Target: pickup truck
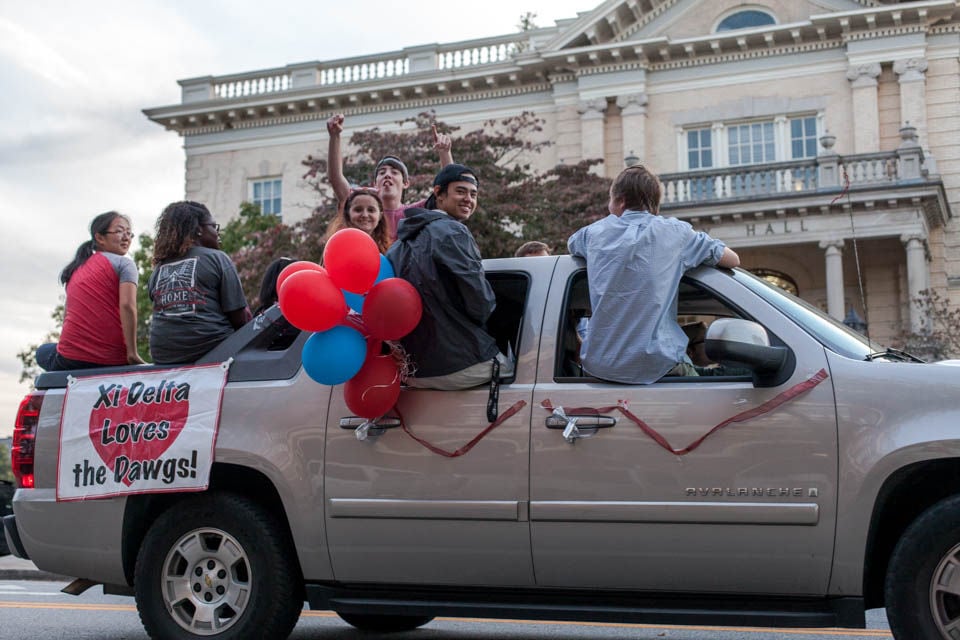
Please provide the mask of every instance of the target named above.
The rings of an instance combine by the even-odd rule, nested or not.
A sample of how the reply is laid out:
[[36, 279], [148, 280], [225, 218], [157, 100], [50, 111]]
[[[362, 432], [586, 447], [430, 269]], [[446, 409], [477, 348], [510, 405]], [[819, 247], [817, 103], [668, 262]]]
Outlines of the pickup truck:
[[[720, 364], [695, 377], [668, 377], [649, 385], [622, 385], [591, 378], [579, 366], [576, 325], [591, 310], [584, 264], [570, 256], [489, 260], [484, 263], [499, 302], [487, 328], [517, 359], [513, 377], [500, 381], [498, 398], [488, 386], [463, 391], [403, 390], [394, 411], [366, 426], [346, 408], [341, 387], [321, 386], [305, 375], [299, 359], [305, 333], [284, 350], [273, 341], [278, 309], [246, 326], [202, 359], [202, 363], [234, 359], [226, 385], [208, 490], [65, 502], [56, 500], [58, 433], [67, 375], [43, 373], [17, 415], [13, 457], [19, 485], [3, 528], [12, 550], [44, 570], [78, 578], [69, 592], [100, 583], [106, 593], [132, 595], [151, 638], [286, 638], [306, 601], [365, 631], [411, 630], [442, 616], [796, 627], [864, 627], [866, 609], [884, 607], [897, 640], [954, 639], [960, 619], [960, 368], [928, 363], [876, 345], [812, 307], [743, 270], [700, 268], [687, 272], [679, 289], [679, 320], [707, 323], [707, 356]], [[500, 423], [485, 434], [489, 402], [495, 402]], [[472, 440], [476, 443], [464, 456], [451, 453]]]

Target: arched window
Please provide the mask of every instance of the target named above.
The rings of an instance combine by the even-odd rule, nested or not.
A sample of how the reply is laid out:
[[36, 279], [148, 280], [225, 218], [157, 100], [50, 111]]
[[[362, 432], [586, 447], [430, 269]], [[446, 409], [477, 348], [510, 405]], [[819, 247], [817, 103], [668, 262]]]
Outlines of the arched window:
[[799, 296], [799, 290], [795, 280], [787, 274], [776, 270], [762, 268], [750, 269], [750, 272], [772, 284], [777, 286], [796, 296]]
[[723, 19], [716, 27], [716, 32], [721, 32], [776, 24], [776, 20], [772, 15], [764, 11], [758, 10], [744, 10], [732, 14]]

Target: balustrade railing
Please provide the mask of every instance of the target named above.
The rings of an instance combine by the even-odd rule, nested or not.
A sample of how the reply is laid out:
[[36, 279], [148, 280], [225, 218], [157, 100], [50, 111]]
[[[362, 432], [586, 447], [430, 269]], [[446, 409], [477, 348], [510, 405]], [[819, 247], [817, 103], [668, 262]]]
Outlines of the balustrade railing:
[[183, 81], [183, 102], [189, 102], [211, 99], [231, 99], [275, 93], [312, 86], [334, 86], [399, 77], [418, 72], [457, 69], [503, 63], [531, 47], [528, 34], [509, 35], [442, 45], [430, 45], [360, 57], [334, 60], [313, 64], [292, 65], [284, 68], [265, 70], [227, 76], [199, 78]]
[[[806, 193], [842, 187], [844, 170], [851, 186], [893, 183], [903, 180], [915, 180], [918, 176], [904, 175], [901, 169], [902, 150], [888, 152], [842, 156], [831, 154], [808, 160], [740, 166], [665, 174], [660, 175], [664, 188], [663, 204], [678, 206], [688, 203]], [[836, 176], [835, 181], [824, 185], [822, 175]], [[824, 167], [831, 169], [823, 174]]]
[[742, 166], [668, 174], [661, 175], [665, 191], [663, 201], [667, 204], [770, 195], [804, 191], [816, 190], [818, 168], [815, 160], [808, 161]]
[[213, 93], [216, 98], [237, 98], [264, 94], [287, 90], [292, 87], [291, 74], [274, 72], [262, 75], [233, 79], [229, 78], [213, 82]]

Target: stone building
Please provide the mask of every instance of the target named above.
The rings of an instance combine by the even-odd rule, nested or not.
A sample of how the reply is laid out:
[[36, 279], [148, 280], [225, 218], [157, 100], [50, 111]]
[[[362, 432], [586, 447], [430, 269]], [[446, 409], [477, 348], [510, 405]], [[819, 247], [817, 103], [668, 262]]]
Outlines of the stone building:
[[870, 0], [610, 0], [550, 27], [472, 41], [427, 45], [348, 59], [291, 64], [281, 68], [183, 80], [181, 104], [145, 110], [147, 117], [184, 137], [187, 197], [207, 203], [217, 215], [229, 215], [248, 199], [292, 222], [308, 214], [314, 203], [301, 181], [303, 157], [326, 152], [325, 119], [337, 111], [347, 114], [346, 141], [351, 131], [369, 128], [395, 129], [399, 120], [432, 108], [443, 121], [471, 130], [486, 120], [530, 110], [545, 120], [543, 135], [555, 143], [532, 161], [541, 169], [586, 158], [604, 159], [598, 170], [612, 177], [627, 164], [641, 160], [660, 174], [666, 189], [664, 211], [724, 240], [740, 254], [744, 266], [767, 276], [840, 319], [852, 313], [869, 320], [871, 336], [883, 341], [925, 322], [912, 299], [928, 287], [960, 306], [960, 224], [952, 212], [960, 206], [960, 3], [956, 0], [901, 2]]

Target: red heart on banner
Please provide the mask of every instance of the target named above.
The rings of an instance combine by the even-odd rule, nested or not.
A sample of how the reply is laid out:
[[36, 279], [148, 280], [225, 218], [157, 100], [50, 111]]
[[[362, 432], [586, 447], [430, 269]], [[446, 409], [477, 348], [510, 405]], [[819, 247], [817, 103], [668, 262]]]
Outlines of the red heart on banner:
[[[115, 403], [102, 403], [91, 411], [89, 423], [89, 437], [101, 459], [111, 471], [117, 474], [117, 460], [122, 457], [126, 459], [125, 466], [134, 461], [139, 462], [158, 459], [175, 441], [185, 425], [189, 412], [189, 399], [186, 395], [180, 400], [175, 392], [164, 396], [160, 394], [150, 402], [137, 402], [131, 405], [127, 403], [129, 390], [124, 386], [117, 395]], [[120, 480], [129, 487], [132, 483], [122, 467]]]

